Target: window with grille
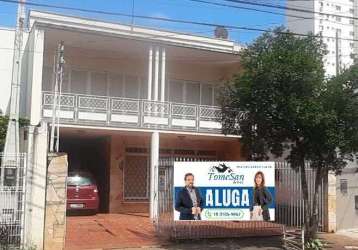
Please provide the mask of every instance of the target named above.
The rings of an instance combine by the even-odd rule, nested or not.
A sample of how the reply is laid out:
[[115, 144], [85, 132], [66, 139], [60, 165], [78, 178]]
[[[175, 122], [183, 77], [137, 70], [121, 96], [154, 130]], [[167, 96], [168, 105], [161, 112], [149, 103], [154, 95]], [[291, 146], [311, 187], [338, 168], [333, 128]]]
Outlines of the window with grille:
[[43, 69], [43, 76], [42, 80], [43, 84], [43, 90], [48, 91], [52, 91], [53, 89], [53, 71], [51, 67], [49, 67], [45, 66]]
[[348, 180], [346, 179], [341, 179], [340, 182], [340, 190], [342, 194], [347, 194], [348, 190]]
[[149, 173], [148, 156], [144, 155], [127, 155], [126, 158], [123, 177], [124, 179], [124, 199], [127, 200], [148, 199], [149, 195], [149, 179], [148, 181]]

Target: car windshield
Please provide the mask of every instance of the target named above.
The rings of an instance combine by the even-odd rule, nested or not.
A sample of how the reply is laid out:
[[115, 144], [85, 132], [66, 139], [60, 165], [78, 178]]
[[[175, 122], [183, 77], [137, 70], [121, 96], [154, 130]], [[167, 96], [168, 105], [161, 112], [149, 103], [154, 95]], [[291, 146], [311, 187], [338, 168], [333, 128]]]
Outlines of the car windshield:
[[67, 185], [70, 186], [85, 186], [95, 184], [95, 181], [88, 175], [84, 175], [77, 174], [69, 176], [68, 175], [67, 181]]

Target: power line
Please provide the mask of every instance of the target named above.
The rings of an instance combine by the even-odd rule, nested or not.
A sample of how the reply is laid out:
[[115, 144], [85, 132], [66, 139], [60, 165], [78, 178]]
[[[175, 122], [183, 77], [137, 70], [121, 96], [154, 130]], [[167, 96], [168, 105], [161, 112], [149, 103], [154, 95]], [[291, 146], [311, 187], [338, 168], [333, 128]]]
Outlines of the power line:
[[287, 16], [299, 18], [306, 19], [313, 19], [309, 17], [305, 17], [288, 14], [266, 10], [262, 10], [255, 8], [245, 7], [234, 5], [208, 1], [204, 0], [187, 0], [189, 1], [201, 3], [217, 6], [233, 8], [239, 9], [248, 10], [259, 12], [272, 14], [277, 15]]
[[[255, 8], [245, 7], [234, 5], [226, 4], [215, 2], [208, 1], [204, 0], [186, 0], [189, 1], [196, 2], [211, 5], [224, 7], [240, 9], [249, 10], [258, 12], [269, 13], [275, 15], [280, 15], [288, 17], [293, 17], [298, 19], [301, 20], [307, 19], [307, 20], [311, 19], [311, 20], [315, 18], [313, 17], [306, 17], [300, 16], [284, 13], [276, 12], [265, 10], [263, 10]], [[324, 20], [331, 23], [334, 23], [347, 26], [352, 26], [351, 24], [347, 24], [331, 20]], [[286, 21], [288, 22], [299, 21], [297, 20], [292, 20], [290, 21]], [[332, 13], [334, 14], [328, 14], [333, 16], [336, 14]], [[349, 17], [347, 16], [346, 16], [347, 18]], [[310, 1], [312, 0], [307, 0]], [[301, 0], [297, 0], [299, 1]]]
[[[200, 26], [213, 27], [215, 28], [219, 26], [235, 30], [240, 30], [260, 32], [273, 32], [273, 30], [243, 26], [239, 26], [224, 24], [194, 21], [189, 20], [177, 19], [162, 17], [156, 17], [141, 15], [133, 15], [125, 13], [117, 12], [112, 12], [97, 10], [78, 8], [73, 7], [63, 6], [44, 4], [35, 3], [26, 1], [26, 5], [31, 5], [41, 7], [53, 8], [58, 9], [72, 10], [90, 13], [94, 13], [101, 14], [118, 16], [133, 17], [141, 19], [163, 21], [173, 23], [191, 24]], [[335, 39], [335, 36], [325, 36], [305, 34], [293, 32], [285, 31], [280, 31], [277, 33], [284, 34], [290, 34], [298, 36], [307, 37], [326, 38], [330, 38]], [[19, 3], [19, 1], [13, 0], [0, 0], [0, 2]], [[358, 42], [357, 39], [344, 38], [340, 37], [339, 40], [354, 41]], [[165, 37], [165, 35], [161, 36], [159, 35], [156, 37]], [[230, 0], [223, 0], [228, 1]]]
[[337, 17], [350, 19], [357, 20], [358, 20], [358, 18], [357, 17], [353, 17], [342, 15], [327, 13], [323, 12], [319, 12], [308, 10], [297, 8], [288, 7], [280, 5], [268, 4], [264, 3], [250, 2], [239, 0], [224, 0], [222, 1], [229, 2], [233, 2], [235, 3], [247, 5], [264, 7], [277, 9], [284, 10], [288, 11], [287, 10], [291, 11], [304, 13], [313, 14], [329, 15]]

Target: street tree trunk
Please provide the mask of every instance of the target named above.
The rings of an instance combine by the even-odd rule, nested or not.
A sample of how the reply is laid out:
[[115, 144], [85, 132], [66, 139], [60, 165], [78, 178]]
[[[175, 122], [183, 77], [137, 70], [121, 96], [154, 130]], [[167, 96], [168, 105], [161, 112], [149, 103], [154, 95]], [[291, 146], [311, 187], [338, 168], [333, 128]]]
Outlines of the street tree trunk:
[[311, 215], [310, 210], [310, 205], [308, 188], [306, 176], [305, 165], [304, 161], [303, 159], [300, 163], [300, 167], [301, 183], [302, 190], [304, 203], [304, 225], [305, 237], [305, 241], [310, 238], [309, 233], [308, 235], [309, 230], [310, 220]]
[[318, 193], [321, 185], [322, 177], [322, 167], [320, 164], [318, 167], [317, 165], [316, 172], [314, 190], [313, 202], [312, 209], [312, 214], [310, 220], [310, 225], [309, 234], [310, 238], [316, 238], [316, 234], [318, 229]]

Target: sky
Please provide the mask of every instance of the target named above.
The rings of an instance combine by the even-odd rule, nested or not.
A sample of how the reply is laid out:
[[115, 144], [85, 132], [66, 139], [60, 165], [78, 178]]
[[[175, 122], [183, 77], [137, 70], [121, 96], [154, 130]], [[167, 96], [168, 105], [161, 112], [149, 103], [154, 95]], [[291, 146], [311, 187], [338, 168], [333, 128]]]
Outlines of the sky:
[[[141, 15], [166, 18], [187, 20], [191, 21], [212, 23], [224, 25], [243, 26], [253, 28], [267, 29], [286, 24], [284, 15], [276, 15], [248, 10], [239, 9], [221, 6], [215, 6], [204, 3], [200, 3], [189, 0], [47, 0], [30, 0], [26, 2], [29, 2], [65, 6], [113, 12], [119, 12], [128, 14]], [[133, 23], [137, 25], [148, 27], [152, 27], [189, 33], [206, 36], [213, 36], [213, 27], [175, 23], [171, 23], [157, 20], [146, 20], [137, 18], [133, 19], [128, 17], [112, 16], [101, 14], [64, 10], [34, 6], [26, 6], [27, 11], [31, 9], [65, 14], [127, 24]], [[0, 1], [0, 26], [10, 27], [14, 27], [16, 22], [16, 12], [17, 4], [13, 3], [8, 3]], [[232, 29], [229, 32], [229, 38], [241, 44], [248, 44], [261, 34], [257, 32]], [[222, 0], [206, 0], [208, 1], [243, 7], [259, 8], [265, 10], [279, 12], [279, 10], [263, 8], [239, 4], [232, 3]], [[284, 0], [266, 0], [266, 3], [271, 3], [283, 5], [285, 4]], [[134, 9], [132, 7], [134, 1]]]

